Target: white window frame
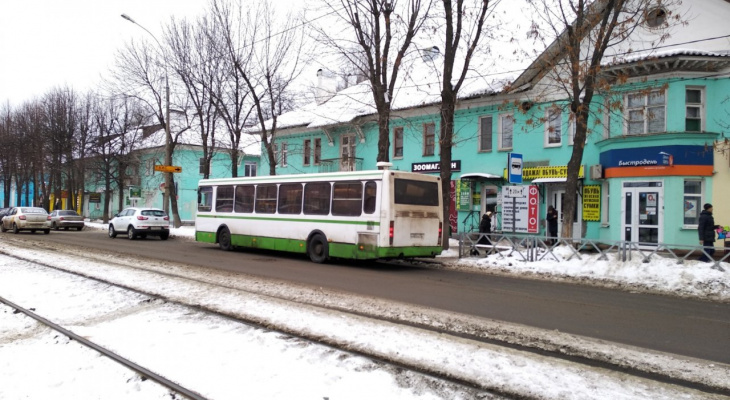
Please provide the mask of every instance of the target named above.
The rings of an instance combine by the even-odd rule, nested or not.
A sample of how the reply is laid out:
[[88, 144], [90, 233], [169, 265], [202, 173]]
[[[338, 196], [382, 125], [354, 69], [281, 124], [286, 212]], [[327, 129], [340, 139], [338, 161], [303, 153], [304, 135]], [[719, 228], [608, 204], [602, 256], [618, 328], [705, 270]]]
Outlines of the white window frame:
[[[422, 129], [423, 146], [422, 151], [422, 156], [434, 156], [436, 153], [436, 124], [432, 122], [424, 123]], [[431, 152], [427, 153], [427, 127], [433, 127], [433, 148]]]
[[280, 147], [281, 151], [280, 158], [280, 166], [283, 167], [287, 167], [288, 165], [288, 143], [286, 142], [282, 142]]
[[[244, 162], [244, 176], [257, 176], [257, 164], [254, 162]], [[247, 171], [251, 171], [247, 173]]]
[[311, 163], [311, 158], [312, 140], [310, 139], [305, 139], [303, 142], [303, 166], [309, 166]]
[[199, 160], [199, 175], [204, 175], [205, 159], [204, 157], [200, 157]]
[[[484, 115], [486, 116], [481, 116], [478, 120], [478, 147], [477, 149], [479, 153], [487, 153], [493, 151], [493, 143], [494, 131], [493, 116], [489, 115]], [[484, 143], [483, 127], [485, 126], [485, 122], [489, 127], [489, 143]], [[487, 146], [485, 149], [485, 145]]]
[[[404, 138], [404, 127], [393, 127], [393, 159], [403, 159], [405, 153]], [[398, 143], [398, 132], [400, 132], [400, 141], [401, 155], [397, 155]]]
[[317, 166], [320, 165], [321, 157], [321, 151], [322, 147], [321, 145], [322, 141], [321, 138], [316, 138], [314, 139], [313, 148], [313, 165]]
[[[685, 125], [684, 129], [686, 132], [699, 133], [705, 131], [705, 106], [706, 102], [705, 95], [705, 87], [701, 86], [687, 86], [685, 89]], [[686, 129], [686, 120], [690, 118], [688, 118], [690, 108], [698, 109], [699, 118], [700, 122], [700, 131], [690, 131]], [[686, 94], [688, 90], [700, 91], [700, 103], [687, 103], [686, 98]]]
[[[511, 114], [500, 114], [498, 120], [498, 151], [505, 151], [512, 150], [514, 146], [514, 130], [515, 120], [514, 115], [510, 113]], [[508, 117], [511, 121], [511, 130], [509, 133], [511, 145], [507, 146], [504, 145], [505, 133], [505, 124], [502, 122]]]
[[[684, 207], [685, 199], [688, 197], [696, 198], [696, 218], [699, 222], [699, 215], [701, 211], [701, 207], [703, 203], [702, 200], [704, 198], [705, 186], [704, 179], [693, 178], [689, 178], [682, 181], [683, 185], [682, 200], [682, 220], [684, 229], [697, 229], [698, 224], [684, 224]], [[684, 191], [684, 184], [689, 181], [699, 182], [700, 186], [700, 193], [691, 193], [689, 194]]]
[[[667, 94], [665, 89], [658, 89], [647, 92], [630, 92], [625, 94], [624, 99], [625, 110], [624, 115], [625, 124], [624, 125], [624, 133], [628, 136], [636, 136], [643, 135], [666, 132], [667, 128]], [[650, 105], [649, 100], [653, 93], [662, 93], [664, 98], [663, 107], [664, 111], [663, 126], [664, 130], [656, 132], [649, 132], [649, 126], [651, 113], [650, 108], [659, 108], [659, 105]], [[631, 115], [631, 111], [640, 111], [642, 112], [643, 130], [641, 133], [630, 133]], [[643, 105], [640, 107], [630, 107], [629, 98], [635, 95], [639, 95], [643, 96]], [[640, 120], [636, 119], [637, 123]]]
[[[562, 109], [555, 107], [550, 107], [545, 111], [544, 147], [560, 147], [563, 143], [562, 136], [563, 132]], [[552, 142], [550, 141], [556, 137], [557, 142]], [[557, 112], [557, 117], [553, 119], [553, 117]]]

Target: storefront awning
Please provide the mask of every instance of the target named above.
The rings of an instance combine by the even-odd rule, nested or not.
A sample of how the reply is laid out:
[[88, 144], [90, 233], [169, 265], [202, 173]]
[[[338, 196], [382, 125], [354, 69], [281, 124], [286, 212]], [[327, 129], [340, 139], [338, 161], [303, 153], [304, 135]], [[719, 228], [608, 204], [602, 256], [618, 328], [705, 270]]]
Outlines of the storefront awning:
[[460, 176], [460, 179], [476, 179], [474, 180], [483, 179], [499, 179], [499, 180], [503, 179], [503, 176], [486, 173], [468, 173]]
[[534, 179], [530, 182], [534, 184], [539, 183], [563, 183], [567, 181], [567, 178], [563, 177], [559, 177], [557, 178], [540, 178]]

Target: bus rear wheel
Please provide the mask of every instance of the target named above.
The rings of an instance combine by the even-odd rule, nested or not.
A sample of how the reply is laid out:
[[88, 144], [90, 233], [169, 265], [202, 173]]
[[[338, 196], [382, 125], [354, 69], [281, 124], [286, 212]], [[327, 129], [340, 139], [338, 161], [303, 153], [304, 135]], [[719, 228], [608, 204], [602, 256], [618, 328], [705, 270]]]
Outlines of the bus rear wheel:
[[314, 234], [309, 241], [307, 249], [307, 253], [311, 261], [317, 263], [324, 263], [328, 258], [328, 244], [326, 238], [321, 234]]
[[220, 248], [225, 251], [229, 251], [233, 249], [233, 247], [231, 243], [231, 234], [228, 228], [225, 227], [220, 230], [218, 237], [218, 240]]

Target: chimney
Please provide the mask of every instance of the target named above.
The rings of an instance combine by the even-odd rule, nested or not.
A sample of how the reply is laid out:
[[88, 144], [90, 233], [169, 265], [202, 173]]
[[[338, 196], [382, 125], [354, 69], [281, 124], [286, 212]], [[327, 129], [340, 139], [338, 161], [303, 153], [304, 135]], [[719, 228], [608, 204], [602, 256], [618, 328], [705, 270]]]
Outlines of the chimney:
[[322, 69], [317, 70], [317, 86], [315, 90], [315, 99], [317, 104], [320, 105], [324, 103], [330, 99], [336, 94], [337, 90], [337, 78], [333, 74]]

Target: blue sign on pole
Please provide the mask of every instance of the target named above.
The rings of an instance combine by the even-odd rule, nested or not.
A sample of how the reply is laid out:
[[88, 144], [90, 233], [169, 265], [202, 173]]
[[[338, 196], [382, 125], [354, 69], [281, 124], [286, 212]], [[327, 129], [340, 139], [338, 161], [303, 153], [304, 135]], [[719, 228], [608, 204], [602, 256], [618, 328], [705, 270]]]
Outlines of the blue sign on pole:
[[508, 169], [509, 183], [519, 184], [523, 183], [522, 173], [523, 167], [523, 159], [522, 154], [516, 153], [508, 153]]

